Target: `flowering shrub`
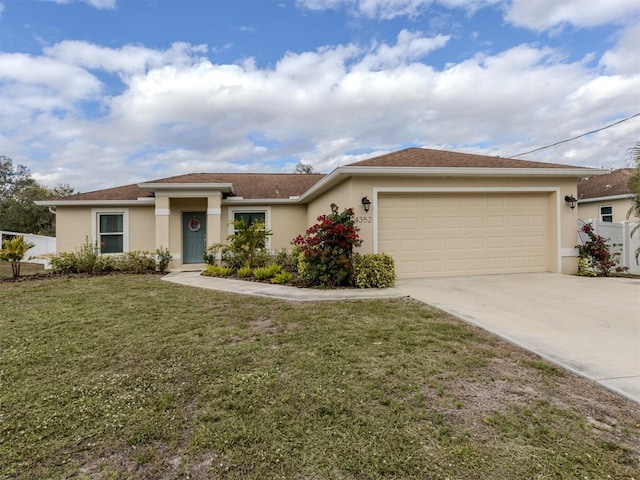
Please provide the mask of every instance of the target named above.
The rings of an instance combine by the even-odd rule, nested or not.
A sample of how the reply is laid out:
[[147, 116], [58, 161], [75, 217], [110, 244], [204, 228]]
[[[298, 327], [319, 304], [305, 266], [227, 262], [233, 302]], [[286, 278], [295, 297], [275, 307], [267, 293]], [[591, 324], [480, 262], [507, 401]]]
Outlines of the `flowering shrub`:
[[354, 254], [353, 249], [362, 244], [353, 221], [353, 208], [345, 209], [339, 214], [337, 205], [331, 203], [331, 214], [317, 217], [318, 223], [308, 228], [304, 236], [299, 235], [291, 243], [300, 248], [302, 260], [299, 264], [299, 273], [302, 283], [312, 286], [331, 287], [351, 285], [353, 281], [353, 269], [352, 262]]
[[614, 267], [616, 271], [623, 271], [625, 268], [617, 266], [618, 264], [617, 258], [619, 254], [611, 252], [610, 248], [615, 245], [608, 245], [609, 240], [595, 233], [591, 224], [586, 224], [580, 229], [588, 236], [590, 240], [580, 245], [575, 246], [579, 252], [579, 270], [578, 275], [589, 276], [593, 276], [590, 272], [595, 271], [596, 275], [603, 276], [607, 276]]

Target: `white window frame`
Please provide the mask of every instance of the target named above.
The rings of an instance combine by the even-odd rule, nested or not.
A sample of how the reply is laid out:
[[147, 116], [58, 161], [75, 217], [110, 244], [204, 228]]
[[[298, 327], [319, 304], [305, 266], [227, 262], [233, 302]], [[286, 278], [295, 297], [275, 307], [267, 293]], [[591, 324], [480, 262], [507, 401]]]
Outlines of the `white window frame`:
[[[103, 214], [111, 215], [115, 214], [119, 214], [123, 215], [123, 253], [129, 252], [129, 208], [93, 208], [91, 211], [91, 222], [92, 242], [95, 244], [100, 241], [99, 220], [99, 216]], [[120, 253], [110, 253], [102, 255], [119, 255]]]
[[[613, 205], [598, 205], [599, 220], [602, 222], [612, 223], [613, 221]], [[612, 212], [606, 214], [602, 213], [602, 208], [610, 208]], [[604, 217], [609, 217], [612, 219], [610, 220], [604, 220]]]
[[[235, 213], [265, 213], [265, 227], [267, 230], [271, 230], [271, 207], [267, 206], [255, 206], [251, 207], [228, 207], [228, 235], [234, 234], [234, 229], [233, 224], [235, 217]], [[271, 251], [271, 236], [267, 236], [266, 249]]]

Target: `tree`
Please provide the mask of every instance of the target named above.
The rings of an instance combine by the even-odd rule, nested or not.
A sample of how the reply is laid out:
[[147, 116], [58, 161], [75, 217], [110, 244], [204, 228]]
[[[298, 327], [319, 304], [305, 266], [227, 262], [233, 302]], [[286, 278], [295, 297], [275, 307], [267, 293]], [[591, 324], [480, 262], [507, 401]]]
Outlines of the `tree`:
[[311, 174], [316, 173], [312, 166], [313, 165], [306, 164], [300, 161], [296, 166], [293, 173], [298, 174]]
[[[629, 187], [634, 196], [632, 200], [632, 205], [627, 214], [627, 218], [629, 218], [633, 215], [640, 218], [640, 143], [636, 143], [630, 150], [630, 157], [635, 165], [635, 171], [629, 183]], [[640, 222], [631, 231], [632, 236], [640, 231]], [[636, 263], [640, 256], [640, 246], [635, 253]]]
[[55, 216], [46, 207], [34, 205], [36, 200], [48, 200], [73, 193], [73, 188], [68, 185], [60, 184], [53, 188], [48, 188], [39, 184], [32, 176], [28, 168], [20, 164], [14, 169], [12, 159], [0, 154], [0, 230], [49, 235], [55, 235]]
[[4, 240], [2, 243], [2, 247], [0, 250], [0, 260], [11, 262], [12, 268], [12, 273], [14, 278], [19, 278], [21, 263], [27, 251], [31, 248], [35, 246], [35, 244], [25, 241], [23, 236], [18, 236], [11, 239]]

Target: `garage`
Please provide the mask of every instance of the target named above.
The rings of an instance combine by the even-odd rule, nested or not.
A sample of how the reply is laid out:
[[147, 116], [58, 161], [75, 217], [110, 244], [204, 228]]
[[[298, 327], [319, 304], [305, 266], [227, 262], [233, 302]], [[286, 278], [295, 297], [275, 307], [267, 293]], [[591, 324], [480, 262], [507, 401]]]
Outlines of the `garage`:
[[549, 254], [556, 241], [550, 218], [550, 196], [549, 192], [489, 193], [422, 193], [380, 193], [378, 197], [377, 225], [378, 251], [389, 254], [395, 259], [397, 276], [403, 278], [510, 273], [543, 272], [551, 270]]

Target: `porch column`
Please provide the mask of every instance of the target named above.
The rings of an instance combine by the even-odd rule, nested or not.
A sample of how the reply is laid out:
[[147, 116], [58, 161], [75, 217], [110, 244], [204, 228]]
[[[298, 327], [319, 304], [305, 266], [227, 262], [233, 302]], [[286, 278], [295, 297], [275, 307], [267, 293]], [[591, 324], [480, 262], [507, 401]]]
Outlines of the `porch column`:
[[[164, 248], [169, 249], [175, 259], [179, 257], [179, 252], [176, 252], [171, 251], [170, 242], [170, 230], [169, 226], [170, 212], [170, 200], [168, 196], [158, 195], [156, 192], [155, 205], [155, 241], [156, 249]], [[178, 254], [178, 257], [175, 257], [176, 253]]]
[[221, 228], [222, 223], [221, 218], [222, 211], [221, 208], [221, 204], [222, 194], [219, 192], [215, 192], [207, 197], [207, 210], [206, 233], [206, 245], [207, 247], [217, 243], [222, 243], [225, 237], [222, 235]]

